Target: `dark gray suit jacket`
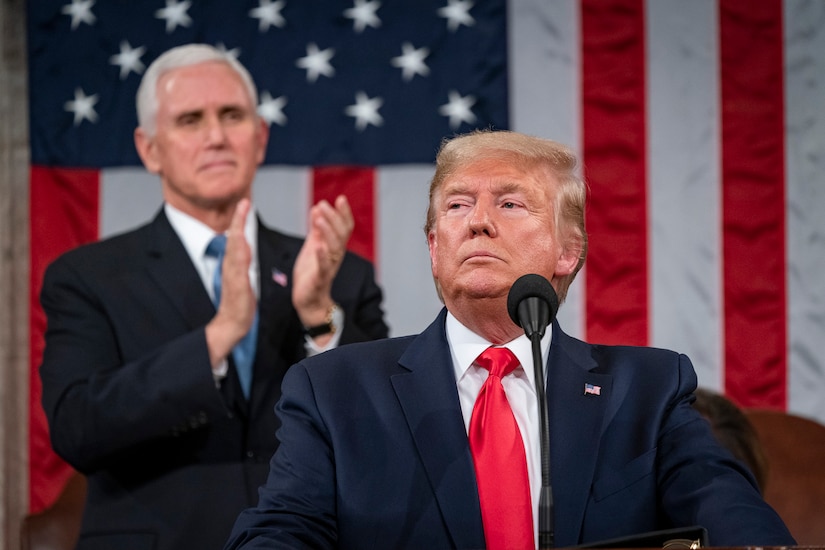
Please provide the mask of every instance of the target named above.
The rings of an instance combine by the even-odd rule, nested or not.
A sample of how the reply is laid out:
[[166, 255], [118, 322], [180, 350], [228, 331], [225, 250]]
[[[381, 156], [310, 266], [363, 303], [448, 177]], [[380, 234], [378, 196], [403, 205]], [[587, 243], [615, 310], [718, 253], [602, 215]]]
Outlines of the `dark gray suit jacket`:
[[[178, 236], [161, 210], [152, 222], [128, 233], [70, 251], [52, 263], [45, 274], [41, 299], [48, 321], [42, 367], [43, 401], [55, 452], [88, 477], [88, 494], [79, 549], [142, 549], [221, 548], [239, 511], [257, 501], [257, 487], [265, 481], [268, 462], [277, 446], [274, 407], [286, 369], [305, 356], [302, 327], [290, 300], [291, 287], [276, 283], [275, 269], [290, 277], [302, 240], [259, 226], [258, 249], [261, 274], [260, 324], [251, 398], [244, 400], [231, 360], [228, 376], [217, 389], [209, 365], [204, 328], [215, 313], [214, 307]], [[332, 295], [346, 313], [342, 343], [387, 337], [379, 291], [371, 263], [348, 253], [334, 284]]]
[[[421, 335], [346, 346], [300, 362], [286, 376], [277, 410], [282, 422], [279, 446], [258, 506], [240, 515], [226, 548], [308, 548], [477, 549], [485, 547], [474, 471], [445, 333], [446, 309]], [[709, 529], [710, 543], [717, 546], [793, 544], [793, 539], [775, 512], [763, 501], [749, 472], [716, 443], [708, 424], [691, 406], [696, 377], [688, 358], [670, 351], [643, 348], [591, 345], [567, 336], [555, 322], [547, 367], [552, 489], [555, 502], [555, 545], [562, 547], [668, 528], [701, 525]], [[599, 395], [584, 392], [586, 383], [599, 388]]]

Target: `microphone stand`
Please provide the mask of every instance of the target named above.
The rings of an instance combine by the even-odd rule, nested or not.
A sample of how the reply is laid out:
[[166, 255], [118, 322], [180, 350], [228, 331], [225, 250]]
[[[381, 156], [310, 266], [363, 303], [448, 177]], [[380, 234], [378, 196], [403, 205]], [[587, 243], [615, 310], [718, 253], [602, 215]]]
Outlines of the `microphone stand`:
[[550, 479], [550, 453], [548, 437], [549, 416], [546, 401], [545, 380], [541, 349], [541, 334], [537, 331], [531, 335], [532, 353], [534, 365], [535, 383], [539, 412], [540, 434], [541, 472], [541, 487], [538, 511], [538, 546], [539, 550], [548, 550], [554, 547], [553, 500]]
[[540, 429], [541, 480], [538, 511], [538, 549], [548, 550], [554, 546], [554, 527], [553, 510], [554, 506], [551, 485], [550, 461], [549, 420], [548, 407], [546, 401], [546, 387], [541, 348], [541, 341], [547, 327], [554, 319], [559, 306], [558, 297], [550, 282], [542, 276], [535, 274], [526, 274], [517, 279], [512, 286], [508, 295], [507, 306], [510, 317], [517, 326], [521, 326], [531, 342]]

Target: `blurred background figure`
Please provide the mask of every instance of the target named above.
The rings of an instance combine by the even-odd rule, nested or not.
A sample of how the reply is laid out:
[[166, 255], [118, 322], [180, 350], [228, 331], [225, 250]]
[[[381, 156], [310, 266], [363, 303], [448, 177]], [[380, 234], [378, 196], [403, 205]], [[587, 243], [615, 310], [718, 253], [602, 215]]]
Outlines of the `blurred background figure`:
[[239, 511], [255, 503], [258, 488], [265, 480], [279, 425], [273, 411], [284, 374], [293, 363], [341, 344], [385, 337], [388, 332], [381, 307], [382, 297], [371, 263], [345, 249], [355, 224], [347, 201], [342, 195], [332, 204], [324, 200], [313, 206], [305, 240], [271, 229], [260, 222], [251, 205], [253, 180], [266, 148], [269, 128], [256, 112], [257, 92], [248, 71], [234, 58], [209, 45], [191, 44], [169, 49], [147, 68], [137, 95], [138, 127], [134, 132], [135, 145], [147, 170], [160, 177], [164, 203], [152, 220], [138, 228], [65, 253], [47, 267], [40, 299], [48, 320], [42, 365], [43, 403], [55, 452], [87, 477], [88, 492], [78, 548], [208, 549], [221, 547]]
[[742, 409], [725, 396], [711, 390], [699, 387], [695, 392], [696, 400], [693, 406], [710, 422], [712, 430], [718, 441], [751, 470], [763, 494], [766, 486], [769, 465], [759, 438], [755, 429]]

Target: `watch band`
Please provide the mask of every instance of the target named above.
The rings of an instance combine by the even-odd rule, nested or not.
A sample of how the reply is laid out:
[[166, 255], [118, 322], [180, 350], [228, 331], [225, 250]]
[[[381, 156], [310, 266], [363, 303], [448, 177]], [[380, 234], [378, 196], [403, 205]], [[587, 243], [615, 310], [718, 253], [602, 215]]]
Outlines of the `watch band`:
[[328, 310], [324, 322], [321, 324], [309, 327], [304, 327], [304, 333], [312, 338], [331, 333], [334, 334], [337, 328], [333, 321], [335, 313], [338, 309], [338, 305], [334, 303]]

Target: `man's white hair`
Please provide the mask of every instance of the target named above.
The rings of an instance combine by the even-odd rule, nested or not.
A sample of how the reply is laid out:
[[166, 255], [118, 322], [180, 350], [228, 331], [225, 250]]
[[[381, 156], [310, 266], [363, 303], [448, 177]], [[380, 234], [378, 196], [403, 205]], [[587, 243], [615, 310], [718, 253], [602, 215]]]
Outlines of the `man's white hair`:
[[142, 79], [137, 92], [136, 101], [138, 124], [149, 137], [154, 136], [156, 129], [156, 116], [158, 111], [157, 84], [162, 75], [171, 70], [195, 65], [206, 62], [221, 62], [226, 64], [239, 75], [247, 89], [252, 105], [257, 107], [258, 99], [257, 89], [251, 76], [245, 67], [231, 55], [209, 45], [203, 44], [187, 44], [170, 49], [158, 57], [148, 68]]

